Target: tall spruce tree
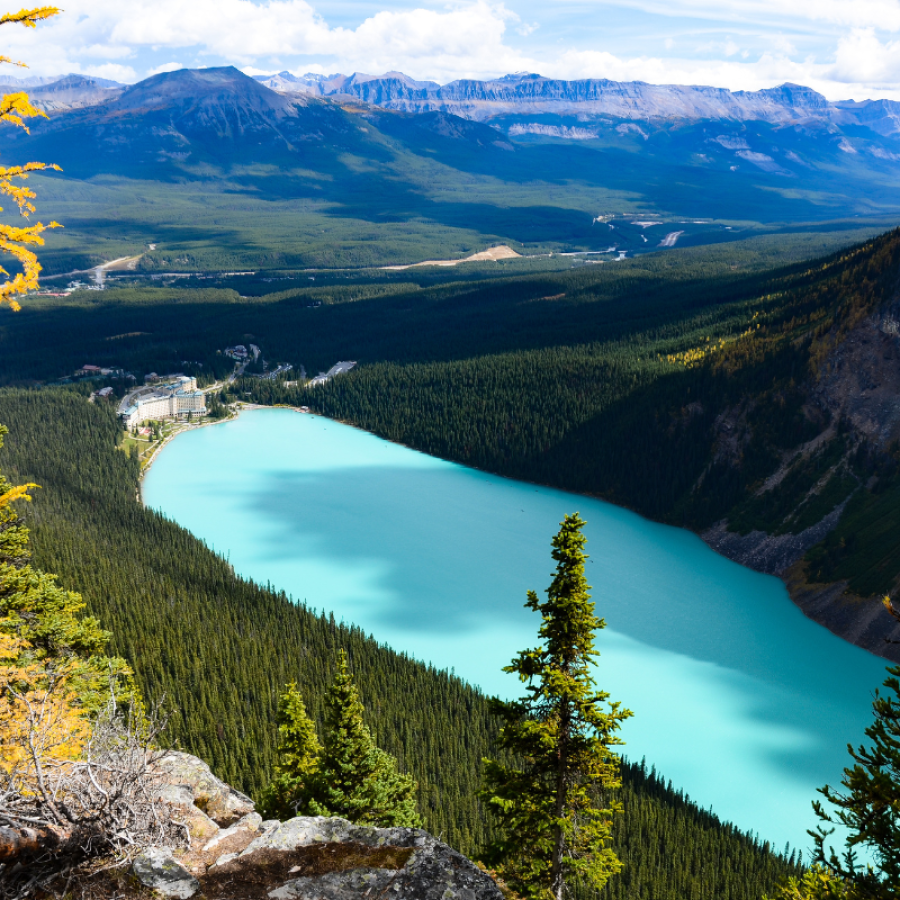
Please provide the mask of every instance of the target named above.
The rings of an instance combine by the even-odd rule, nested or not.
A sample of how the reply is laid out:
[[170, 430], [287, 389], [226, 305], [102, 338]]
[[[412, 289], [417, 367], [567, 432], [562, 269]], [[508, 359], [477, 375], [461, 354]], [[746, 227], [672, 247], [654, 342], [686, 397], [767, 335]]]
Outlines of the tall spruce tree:
[[[875, 721], [865, 730], [872, 746], [847, 747], [855, 764], [845, 768], [840, 790], [825, 786], [819, 791], [834, 809], [828, 812], [818, 800], [813, 807], [823, 824], [810, 833], [815, 843], [815, 862], [842, 883], [848, 900], [895, 900], [900, 894], [900, 665], [887, 668], [888, 676], [884, 682], [887, 694], [876, 691], [873, 703]], [[849, 832], [843, 853], [839, 854], [826, 843], [836, 824], [840, 824]]]
[[304, 702], [295, 682], [291, 682], [279, 700], [277, 715], [278, 730], [277, 761], [274, 768], [274, 778], [261, 797], [261, 808], [267, 817], [285, 819], [302, 813], [307, 810], [319, 765], [319, 756], [322, 750], [314, 725], [307, 712]]
[[313, 814], [342, 816], [353, 822], [366, 825], [415, 827], [422, 824], [415, 807], [417, 785], [411, 776], [397, 772], [397, 760], [376, 746], [373, 736], [363, 720], [364, 709], [350, 672], [346, 652], [341, 649], [336, 677], [326, 696], [324, 749], [320, 757], [316, 795], [308, 807]]
[[508, 703], [494, 698], [491, 710], [504, 721], [498, 744], [523, 762], [522, 767], [485, 759], [485, 780], [480, 795], [498, 814], [500, 837], [489, 847], [485, 858], [496, 865], [506, 880], [526, 897], [561, 899], [567, 884], [577, 880], [599, 889], [622, 865], [610, 846], [612, 816], [622, 808], [610, 795], [620, 785], [619, 758], [610, 748], [623, 742], [614, 734], [632, 713], [617, 703], [607, 704], [609, 693], [596, 690], [590, 667], [599, 654], [594, 648], [595, 631], [606, 626], [595, 614], [584, 572], [584, 522], [577, 513], [566, 516], [552, 542], [556, 571], [544, 602], [531, 590], [525, 606], [542, 614], [539, 648], [522, 651], [504, 671], [517, 674], [527, 686], [525, 698]]

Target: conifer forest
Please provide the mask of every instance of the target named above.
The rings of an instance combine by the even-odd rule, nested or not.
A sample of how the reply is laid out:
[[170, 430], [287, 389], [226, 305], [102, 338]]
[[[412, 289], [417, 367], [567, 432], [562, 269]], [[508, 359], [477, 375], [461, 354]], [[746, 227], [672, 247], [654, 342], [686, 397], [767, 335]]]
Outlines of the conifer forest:
[[[614, 73], [660, 62], [582, 47], [566, 4], [475, 4], [379, 11], [352, 26], [314, 3], [196, 0], [190, 8], [138, 1], [68, 14], [52, 6], [0, 15], [0, 27], [56, 35], [32, 76], [2, 86], [0, 269], [0, 900], [188, 900], [349, 897], [435, 900], [896, 900], [900, 895], [900, 404], [900, 109], [895, 100], [837, 100], [791, 81], [759, 91], [613, 80]], [[175, 482], [186, 505], [209, 512], [256, 476], [251, 422], [282, 417], [297, 427], [272, 444], [280, 467], [227, 523], [230, 545], [150, 496], [171, 442], [206, 447], [201, 463], [213, 473], [214, 439], [244, 434], [238, 466], [221, 463], [225, 483]], [[816, 29], [842, 29], [817, 79], [861, 92], [889, 82], [891, 17], [877, 4], [817, 10]], [[503, 42], [527, 43], [549, 15], [568, 15], [563, 69], [604, 63], [610, 76], [566, 80], [526, 71], [480, 79], [468, 49], [534, 64]], [[323, 74], [368, 40], [387, 24], [448, 83], [404, 75]], [[570, 506], [540, 558], [550, 575], [511, 607], [490, 566], [527, 575], [531, 524], [562, 499]], [[809, 842], [776, 846], [758, 823], [771, 807], [796, 831], [796, 788], [834, 762], [833, 739], [847, 766], [809, 798]], [[532, 641], [496, 669], [520, 683], [506, 698], [490, 694], [484, 671], [525, 620], [533, 615]], [[405, 465], [445, 475], [435, 506], [391, 507], [417, 491]], [[806, 71], [782, 33], [764, 38], [767, 65]], [[204, 41], [223, 29], [249, 47], [239, 66]], [[79, 74], [45, 79], [46, 59], [65, 48]], [[591, 548], [578, 503], [590, 504], [607, 535]], [[384, 456], [338, 457], [335, 431]], [[733, 44], [721, 72], [748, 72], [752, 54]], [[259, 569], [231, 560], [258, 537], [266, 546]], [[734, 804], [723, 775], [772, 805]], [[479, 486], [481, 509], [455, 494], [459, 476]], [[850, 77], [852, 50], [881, 75]], [[332, 50], [272, 51], [310, 37]], [[657, 7], [621, 5], [643, 28]], [[203, 63], [193, 70], [171, 61], [188, 47]], [[741, 743], [750, 775], [720, 749]], [[427, 897], [400, 889], [430, 872]], [[618, 730], [641, 722], [633, 753]], [[504, 507], [509, 478], [528, 496]], [[634, 558], [614, 542], [634, 526]], [[753, 24], [754, 0], [727, 23]], [[417, 569], [429, 546], [445, 553]]]

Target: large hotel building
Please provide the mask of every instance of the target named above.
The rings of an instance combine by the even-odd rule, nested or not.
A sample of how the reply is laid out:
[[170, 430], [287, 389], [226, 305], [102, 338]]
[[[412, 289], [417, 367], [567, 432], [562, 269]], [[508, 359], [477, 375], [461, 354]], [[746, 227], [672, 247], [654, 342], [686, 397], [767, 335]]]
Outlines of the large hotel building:
[[146, 421], [185, 417], [191, 414], [198, 416], [206, 415], [205, 394], [197, 389], [196, 378], [179, 375], [174, 381], [156, 387], [149, 393], [134, 399], [131, 405], [120, 414], [126, 428], [130, 429]]

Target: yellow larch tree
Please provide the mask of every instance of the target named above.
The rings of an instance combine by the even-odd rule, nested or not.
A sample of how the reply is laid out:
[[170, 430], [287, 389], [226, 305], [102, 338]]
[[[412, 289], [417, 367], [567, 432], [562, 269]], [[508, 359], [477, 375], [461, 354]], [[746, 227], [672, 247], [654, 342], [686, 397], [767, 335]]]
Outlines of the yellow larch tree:
[[46, 767], [63, 765], [80, 757], [90, 733], [89, 720], [73, 686], [74, 665], [68, 660], [38, 660], [31, 645], [12, 630], [13, 624], [8, 618], [0, 621], [0, 684], [0, 773], [14, 780], [19, 791], [33, 793], [39, 789], [38, 783]]
[[[0, 252], [13, 256], [21, 270], [13, 275], [0, 265], [0, 276], [5, 276], [5, 281], [0, 284], [0, 306], [7, 304], [14, 310], [21, 308], [15, 297], [37, 288], [41, 268], [36, 253], [30, 248], [44, 245], [43, 232], [50, 228], [60, 227], [58, 222], [52, 221], [46, 225], [40, 222], [20, 227], [0, 222]], [[32, 173], [48, 169], [60, 170], [58, 165], [35, 162], [29, 162], [21, 165], [0, 166], [0, 194], [10, 197], [21, 216], [27, 220], [36, 210], [33, 201], [37, 195], [24, 183]], [[46, 117], [45, 113], [33, 106], [26, 92], [14, 92], [0, 98], [0, 121], [28, 130], [25, 120], [29, 118]], [[0, 25], [17, 24], [34, 28], [38, 22], [58, 14], [61, 10], [55, 7], [46, 6], [37, 8], [25, 9], [0, 16]], [[0, 55], [0, 63], [26, 66], [22, 62]]]

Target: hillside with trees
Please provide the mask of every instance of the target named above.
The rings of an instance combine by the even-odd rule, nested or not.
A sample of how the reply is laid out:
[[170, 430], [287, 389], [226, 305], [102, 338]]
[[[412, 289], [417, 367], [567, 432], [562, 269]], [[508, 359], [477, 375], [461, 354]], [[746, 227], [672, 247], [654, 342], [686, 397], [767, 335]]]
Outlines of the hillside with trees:
[[[131, 287], [34, 300], [22, 312], [0, 318], [0, 380], [11, 383], [49, 382], [83, 365], [87, 353], [96, 364], [122, 366], [136, 373], [186, 371], [204, 383], [227, 376], [234, 363], [220, 351], [240, 340], [258, 342], [270, 364], [291, 363], [294, 371], [271, 381], [248, 377], [230, 386], [217, 400], [304, 405], [412, 447], [488, 471], [598, 496], [663, 521], [695, 529], [726, 556], [784, 578], [807, 613], [876, 653], [893, 654], [876, 598], [894, 589], [900, 570], [896, 515], [898, 421], [895, 416], [897, 337], [898, 234], [888, 234], [811, 261], [816, 249], [833, 246], [823, 235], [768, 239], [649, 255], [614, 265], [528, 264], [524, 271], [496, 266], [471, 273], [429, 271], [332, 273], [318, 276], [286, 275], [276, 291], [268, 278], [247, 276], [233, 287], [158, 288], [135, 279]], [[359, 361], [353, 372], [311, 392], [296, 382], [299, 372], [325, 371], [339, 358]], [[829, 239], [839, 244], [853, 235], [843, 232]]]
[[[172, 714], [165, 739], [206, 760], [221, 778], [258, 798], [272, 775], [278, 742], [277, 707], [286, 683], [297, 682], [320, 734], [324, 733], [326, 692], [342, 648], [347, 650], [369, 723], [379, 743], [418, 782], [417, 805], [428, 829], [464, 852], [476, 853], [492, 835], [492, 817], [476, 801], [482, 758], [494, 754], [498, 726], [482, 693], [444, 671], [437, 671], [390, 650], [354, 628], [314, 614], [283, 595], [241, 579], [222, 558], [184, 530], [139, 503], [137, 462], [117, 448], [120, 432], [113, 411], [69, 390], [5, 390], [0, 393], [0, 417], [11, 429], [0, 455], [0, 467], [14, 482], [35, 481], [43, 486], [23, 512], [31, 532], [35, 563], [83, 594], [88, 610], [112, 632], [111, 651], [126, 659], [148, 703], [163, 699]], [[623, 875], [610, 881], [603, 896], [632, 900], [652, 895], [674, 899], [695, 894], [754, 900], [796, 869], [773, 848], [699, 808], [651, 768], [633, 761], [625, 764], [620, 798], [624, 811], [613, 826], [613, 845], [624, 864]]]

